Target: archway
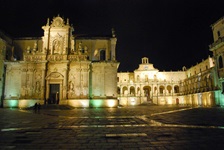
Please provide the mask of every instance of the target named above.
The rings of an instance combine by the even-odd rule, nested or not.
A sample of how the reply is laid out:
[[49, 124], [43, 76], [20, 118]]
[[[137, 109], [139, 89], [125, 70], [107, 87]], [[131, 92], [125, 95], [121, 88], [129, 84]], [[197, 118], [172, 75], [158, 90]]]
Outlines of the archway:
[[171, 94], [172, 90], [172, 88], [169, 84], [167, 87], [168, 94]]
[[123, 95], [127, 95], [128, 93], [128, 89], [125, 85], [122, 89], [123, 94], [122, 92]]
[[130, 94], [131, 96], [135, 96], [135, 89], [132, 85], [130, 88]]
[[147, 97], [147, 101], [150, 101], [150, 98], [151, 94], [150, 96], [151, 91], [151, 87], [149, 86], [144, 86], [143, 88], [144, 92], [144, 96]]

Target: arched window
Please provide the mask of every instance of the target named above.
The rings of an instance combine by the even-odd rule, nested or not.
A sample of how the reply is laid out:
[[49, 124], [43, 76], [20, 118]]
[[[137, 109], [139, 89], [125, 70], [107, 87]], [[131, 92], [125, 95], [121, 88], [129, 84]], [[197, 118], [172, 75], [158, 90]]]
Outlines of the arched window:
[[218, 58], [219, 64], [219, 68], [223, 68], [223, 61], [222, 56], [219, 56], [219, 60]]
[[157, 93], [157, 87], [154, 87], [154, 93]]
[[150, 86], [144, 86], [143, 88], [144, 92], [144, 96], [147, 96], [145, 97], [150, 96], [151, 88]]
[[123, 94], [126, 95], [128, 94], [128, 88], [126, 86], [122, 88]]
[[135, 96], [135, 89], [132, 85], [130, 88], [130, 94], [131, 96]]
[[179, 93], [179, 86], [175, 85], [174, 88], [174, 93]]
[[137, 90], [137, 95], [140, 95], [140, 87], [138, 87]]
[[168, 93], [171, 94], [172, 87], [169, 85], [168, 84], [167, 89]]
[[164, 86], [160, 86], [159, 89], [159, 93], [162, 94], [164, 93], [164, 88], [165, 90]]

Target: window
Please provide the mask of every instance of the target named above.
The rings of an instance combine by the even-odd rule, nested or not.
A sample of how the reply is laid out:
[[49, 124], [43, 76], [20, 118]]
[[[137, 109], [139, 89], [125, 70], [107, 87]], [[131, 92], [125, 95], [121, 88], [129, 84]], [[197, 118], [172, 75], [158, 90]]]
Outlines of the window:
[[174, 86], [174, 93], [179, 93], [179, 86], [175, 85], [177, 86]]
[[165, 90], [164, 86], [160, 86], [159, 89], [159, 93], [162, 94], [164, 93], [164, 88]]
[[220, 35], [220, 31], [217, 32], [218, 37], [220, 37], [221, 33]]
[[168, 84], [167, 89], [169, 94], [171, 94], [172, 87], [169, 85]]
[[135, 96], [135, 89], [132, 85], [132, 87], [130, 87], [130, 94], [131, 96]]
[[102, 61], [106, 60], [106, 54], [105, 50], [100, 50], [100, 61]]
[[219, 56], [219, 60], [218, 58], [219, 64], [219, 68], [223, 68], [223, 61], [222, 56]]
[[117, 87], [117, 94], [120, 94], [120, 87]]

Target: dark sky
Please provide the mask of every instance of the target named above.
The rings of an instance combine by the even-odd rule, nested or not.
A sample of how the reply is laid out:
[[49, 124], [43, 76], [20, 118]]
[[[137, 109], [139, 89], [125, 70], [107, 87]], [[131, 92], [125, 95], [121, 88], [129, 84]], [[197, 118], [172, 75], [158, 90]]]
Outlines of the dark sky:
[[41, 27], [46, 24], [47, 18], [53, 18], [59, 14], [65, 18], [69, 18], [75, 29], [74, 34], [88, 34], [107, 35], [111, 33], [111, 27], [115, 28], [118, 41], [117, 44], [117, 60], [120, 62], [119, 71], [133, 71], [137, 69], [142, 57], [148, 57], [150, 62], [154, 64], [154, 67], [161, 71], [182, 70], [183, 65], [188, 68], [213, 54], [209, 50], [208, 45], [213, 42], [212, 31], [210, 25], [219, 19], [224, 16], [224, 0], [60, 0], [0, 0], [0, 29], [7, 33], [13, 37], [24, 37], [29, 36], [38, 37], [43, 36], [43, 31]]

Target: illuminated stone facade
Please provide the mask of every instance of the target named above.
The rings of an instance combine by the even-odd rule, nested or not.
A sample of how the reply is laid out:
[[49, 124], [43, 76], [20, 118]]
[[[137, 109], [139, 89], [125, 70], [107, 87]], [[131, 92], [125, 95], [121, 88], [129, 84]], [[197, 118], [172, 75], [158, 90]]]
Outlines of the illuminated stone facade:
[[5, 78], [5, 70], [6, 68], [4, 64], [5, 60], [8, 59], [6, 55], [6, 51], [11, 51], [12, 47], [12, 39], [8, 36], [7, 36], [2, 32], [0, 30], [0, 107], [3, 107], [4, 92]]
[[214, 67], [213, 59], [209, 57], [209, 58], [194, 66], [187, 70], [184, 66], [183, 71], [179, 71], [161, 72], [157, 69], [153, 67], [153, 64], [149, 63], [148, 58], [144, 57], [142, 60], [142, 64], [140, 64], [138, 69], [131, 73], [130, 72], [122, 73], [118, 73], [118, 85], [119, 103], [122, 105], [137, 105], [143, 103], [152, 103], [162, 105], [177, 104], [192, 105], [211, 106], [215, 105], [215, 92], [217, 89], [216, 75]]
[[20, 38], [13, 41], [15, 50], [19, 52], [21, 59], [15, 57], [10, 61], [5, 62], [6, 66], [5, 94], [4, 105], [5, 107], [14, 105], [16, 106], [23, 107], [32, 106], [35, 102], [43, 104], [66, 104], [78, 107], [113, 107], [117, 105], [117, 85], [116, 81], [117, 75], [117, 69], [119, 64], [116, 60], [115, 51], [117, 40], [113, 30], [111, 36], [101, 37], [93, 37], [73, 35], [73, 27], [69, 24], [69, 20], [65, 20], [59, 16], [52, 19], [52, 23], [48, 20], [46, 25], [41, 28], [44, 30], [44, 36], [40, 38]]
[[219, 105], [224, 105], [224, 17], [218, 20], [218, 21], [211, 25], [213, 33], [213, 37], [214, 41], [210, 46], [210, 51], [212, 51], [216, 66], [215, 67], [215, 72], [217, 72], [218, 79], [217, 94], [216, 103]]
[[45, 31], [43, 37], [31, 38], [23, 38], [13, 39], [0, 32], [0, 86], [1, 106], [8, 107], [26, 107], [34, 105], [35, 103], [48, 104], [63, 104], [78, 107], [114, 107], [119, 104], [124, 106], [135, 105], [150, 103], [161, 105], [170, 105], [174, 104], [182, 105], [207, 106], [224, 105], [224, 18], [222, 18], [212, 25], [212, 29], [215, 42], [210, 45], [210, 50], [213, 52], [214, 58], [209, 57], [205, 60], [188, 69], [184, 66], [181, 71], [160, 71], [152, 66], [147, 57], [142, 58], [142, 62], [137, 69], [132, 72], [123, 72], [117, 73], [117, 69], [119, 64], [116, 60], [116, 44], [117, 40], [113, 29], [111, 36], [98, 37], [73, 35], [73, 28], [70, 24], [68, 19], [65, 20], [59, 16], [52, 19], [52, 23], [48, 18], [46, 25], [41, 28]]

